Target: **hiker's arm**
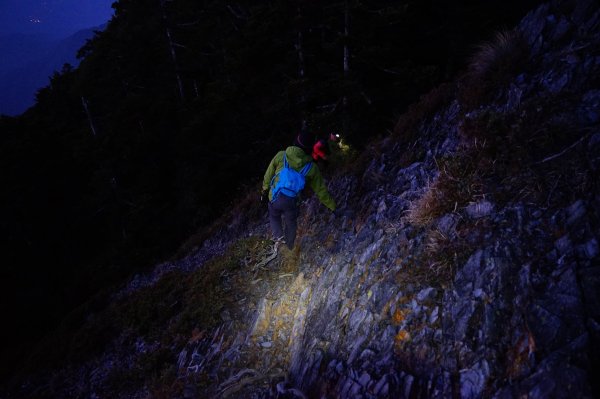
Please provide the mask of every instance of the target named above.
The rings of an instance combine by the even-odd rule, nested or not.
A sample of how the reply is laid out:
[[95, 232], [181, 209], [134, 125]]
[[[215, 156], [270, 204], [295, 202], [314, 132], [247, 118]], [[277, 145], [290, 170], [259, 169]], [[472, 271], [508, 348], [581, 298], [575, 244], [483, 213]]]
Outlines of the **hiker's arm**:
[[321, 174], [316, 165], [313, 165], [314, 172], [310, 177], [310, 186], [321, 203], [331, 210], [333, 211], [336, 209], [336, 205], [335, 201], [328, 192]]
[[264, 175], [262, 187], [263, 191], [269, 190], [271, 180], [275, 173], [276, 167], [275, 163], [276, 163], [277, 154], [271, 161]]

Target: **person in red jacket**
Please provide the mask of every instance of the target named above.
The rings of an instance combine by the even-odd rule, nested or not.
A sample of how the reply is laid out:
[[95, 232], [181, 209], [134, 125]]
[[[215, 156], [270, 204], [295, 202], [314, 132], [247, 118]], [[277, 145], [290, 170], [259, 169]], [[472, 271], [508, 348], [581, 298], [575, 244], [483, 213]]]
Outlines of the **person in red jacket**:
[[312, 158], [323, 168], [328, 159], [328, 158], [331, 153], [330, 143], [336, 143], [339, 139], [339, 134], [331, 133], [328, 138], [324, 138], [320, 139], [313, 145], [312, 154]]

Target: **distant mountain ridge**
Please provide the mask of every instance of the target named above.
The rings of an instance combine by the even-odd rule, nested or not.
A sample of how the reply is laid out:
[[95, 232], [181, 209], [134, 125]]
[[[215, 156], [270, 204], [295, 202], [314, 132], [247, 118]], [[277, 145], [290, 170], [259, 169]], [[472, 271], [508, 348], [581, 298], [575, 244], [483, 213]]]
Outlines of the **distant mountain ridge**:
[[0, 51], [3, 61], [0, 65], [0, 114], [15, 116], [21, 114], [34, 104], [36, 91], [49, 84], [48, 78], [56, 71], [60, 71], [65, 63], [75, 66], [80, 63], [76, 56], [78, 50], [84, 45], [86, 41], [93, 37], [95, 31], [103, 30], [106, 25], [102, 26], [81, 30], [61, 40], [49, 40], [40, 35], [28, 35], [18, 34], [0, 37]]

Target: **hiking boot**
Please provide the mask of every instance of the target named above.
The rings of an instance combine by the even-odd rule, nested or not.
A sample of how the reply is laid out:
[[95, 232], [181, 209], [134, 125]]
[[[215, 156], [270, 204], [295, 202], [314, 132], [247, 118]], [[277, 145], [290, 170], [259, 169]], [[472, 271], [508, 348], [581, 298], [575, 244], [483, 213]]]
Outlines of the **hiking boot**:
[[278, 253], [280, 247], [286, 247], [284, 237], [282, 236], [280, 237], [273, 238], [273, 249], [275, 253]]

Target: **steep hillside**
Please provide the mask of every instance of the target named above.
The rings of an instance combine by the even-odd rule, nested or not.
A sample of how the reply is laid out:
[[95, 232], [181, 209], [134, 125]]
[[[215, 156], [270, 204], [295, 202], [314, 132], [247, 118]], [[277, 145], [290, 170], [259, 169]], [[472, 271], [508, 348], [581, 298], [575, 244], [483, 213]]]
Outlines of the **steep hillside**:
[[[84, 46], [80, 66], [53, 74], [48, 86], [38, 91], [36, 104], [20, 117], [0, 117], [0, 185], [8, 195], [0, 196], [0, 247], [4, 266], [0, 280], [0, 312], [10, 326], [0, 361], [0, 381], [13, 370], [13, 362], [72, 310], [104, 290], [164, 261], [192, 234], [222, 216], [247, 187], [253, 185], [276, 150], [288, 143], [305, 121], [315, 133], [339, 132], [358, 149], [374, 137], [389, 131], [398, 115], [424, 93], [457, 73], [472, 47], [501, 26], [512, 26], [542, 0], [436, 1], [392, 0], [313, 2], [246, 0], [233, 4], [227, 0], [120, 0], [113, 3], [114, 14], [107, 27]], [[102, 1], [74, 2], [81, 7]]]
[[600, 365], [600, 186], [600, 11], [595, 1], [554, 1], [529, 13], [514, 30], [503, 32], [476, 52], [468, 71], [459, 79], [430, 92], [401, 117], [391, 135], [370, 145], [356, 160], [339, 150], [345, 161], [329, 179], [329, 187], [343, 211], [336, 217], [312, 198], [303, 202], [298, 246], [292, 254], [278, 253], [269, 239], [264, 211], [250, 195], [203, 234], [183, 247], [179, 258], [158, 266], [153, 273], [136, 277], [118, 293], [105, 294], [78, 310], [29, 359], [6, 397], [207, 398], [387, 398], [464, 397], [591, 398], [600, 394], [594, 372]]

